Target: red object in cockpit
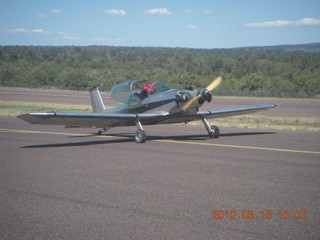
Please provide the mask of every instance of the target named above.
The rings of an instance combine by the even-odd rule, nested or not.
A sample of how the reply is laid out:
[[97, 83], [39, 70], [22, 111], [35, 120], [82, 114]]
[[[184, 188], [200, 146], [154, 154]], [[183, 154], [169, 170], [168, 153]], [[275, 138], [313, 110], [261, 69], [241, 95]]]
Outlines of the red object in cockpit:
[[155, 92], [156, 91], [156, 87], [153, 86], [153, 84], [150, 83], [146, 84], [146, 85], [143, 89], [143, 91], [148, 92]]

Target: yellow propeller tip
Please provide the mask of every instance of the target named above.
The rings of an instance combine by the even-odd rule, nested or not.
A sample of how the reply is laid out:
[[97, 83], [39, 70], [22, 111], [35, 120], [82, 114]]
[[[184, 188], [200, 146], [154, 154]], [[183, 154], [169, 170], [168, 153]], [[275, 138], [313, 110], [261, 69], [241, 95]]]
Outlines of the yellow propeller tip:
[[221, 83], [222, 79], [220, 76], [218, 77], [211, 82], [207, 87], [206, 89], [210, 91], [214, 90], [220, 83]]

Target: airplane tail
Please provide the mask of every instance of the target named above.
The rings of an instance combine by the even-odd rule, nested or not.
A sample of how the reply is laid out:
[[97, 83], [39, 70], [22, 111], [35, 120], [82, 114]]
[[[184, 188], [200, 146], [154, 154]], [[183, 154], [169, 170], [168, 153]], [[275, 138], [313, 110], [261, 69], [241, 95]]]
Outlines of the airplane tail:
[[93, 87], [89, 89], [90, 97], [90, 99], [92, 107], [94, 113], [101, 113], [105, 112], [105, 107], [99, 90], [98, 87]]

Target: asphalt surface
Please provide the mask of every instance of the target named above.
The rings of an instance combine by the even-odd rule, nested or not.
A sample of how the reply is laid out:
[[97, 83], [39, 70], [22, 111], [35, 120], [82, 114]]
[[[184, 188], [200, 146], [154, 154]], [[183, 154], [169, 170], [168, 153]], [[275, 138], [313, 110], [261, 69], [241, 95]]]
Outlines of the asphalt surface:
[[[222, 128], [220, 139], [208, 139], [205, 127], [179, 125], [145, 126], [148, 137], [146, 144], [138, 144], [133, 141], [133, 133], [136, 127], [111, 129], [107, 136], [94, 136], [95, 129], [65, 129], [59, 126], [30, 125], [14, 117], [0, 117], [0, 227], [1, 239], [320, 239], [320, 200], [320, 161], [319, 134], [311, 132], [299, 132]], [[216, 211], [223, 211], [225, 215], [216, 215]]]

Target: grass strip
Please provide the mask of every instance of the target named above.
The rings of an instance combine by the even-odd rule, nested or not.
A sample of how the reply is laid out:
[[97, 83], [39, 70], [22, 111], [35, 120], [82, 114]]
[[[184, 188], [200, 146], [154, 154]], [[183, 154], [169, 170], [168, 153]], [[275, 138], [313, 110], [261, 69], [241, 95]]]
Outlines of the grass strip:
[[[320, 131], [320, 118], [314, 117], [289, 117], [273, 116], [251, 115], [245, 115], [241, 116], [236, 116], [224, 118], [220, 118], [214, 119], [209, 120], [209, 123], [213, 125], [217, 125], [220, 127], [249, 128], [263, 129], [278, 130], [303, 131]], [[202, 125], [202, 121], [197, 121], [188, 124], [197, 125]]]
[[28, 102], [6, 101], [0, 101], [0, 115], [3, 116], [15, 116], [26, 113], [35, 112], [53, 112], [51, 111], [60, 112], [91, 112], [92, 110], [91, 105], [66, 104], [54, 103], [50, 103]]

